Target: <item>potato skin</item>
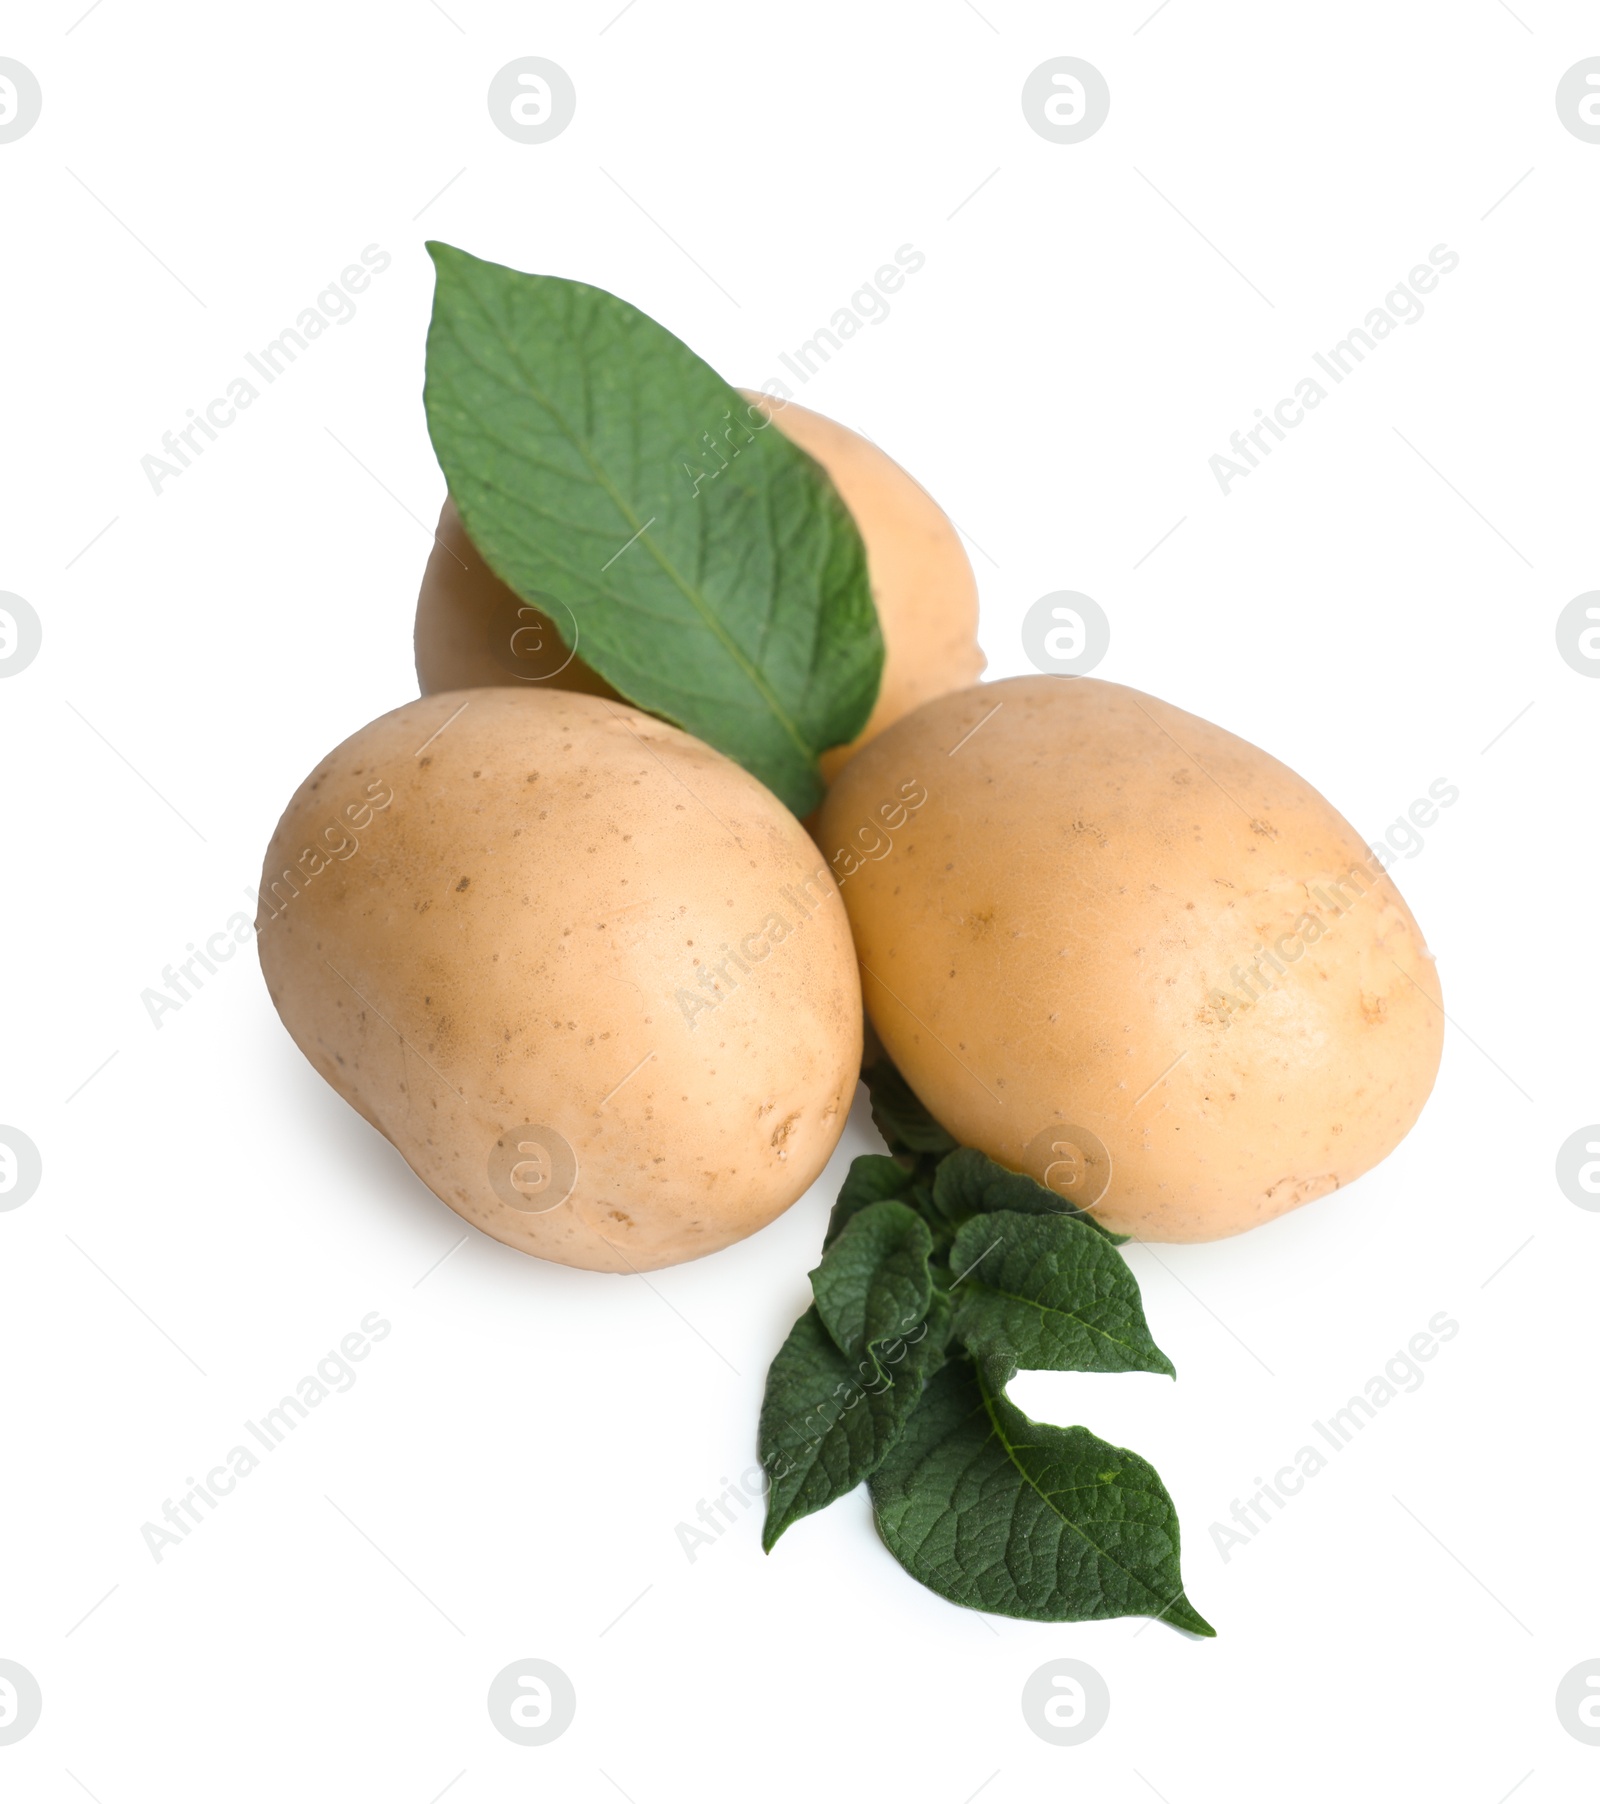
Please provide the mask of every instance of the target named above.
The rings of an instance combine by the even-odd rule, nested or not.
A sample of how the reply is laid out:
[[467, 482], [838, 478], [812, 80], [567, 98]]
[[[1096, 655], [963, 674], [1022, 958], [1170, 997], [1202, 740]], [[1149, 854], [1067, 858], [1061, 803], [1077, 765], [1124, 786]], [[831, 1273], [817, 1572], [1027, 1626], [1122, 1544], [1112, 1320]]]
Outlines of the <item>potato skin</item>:
[[[799, 823], [753, 777], [689, 735], [617, 702], [553, 690], [490, 689], [416, 700], [363, 728], [321, 762], [292, 798], [265, 857], [258, 945], [269, 992], [293, 1038], [323, 1077], [398, 1149], [423, 1181], [463, 1217], [510, 1246], [562, 1263], [605, 1271], [649, 1270], [710, 1253], [757, 1230], [798, 1198], [820, 1173], [842, 1132], [860, 1064], [862, 1007], [847, 922], [832, 880]], [[576, 1186], [549, 1203], [568, 1178], [561, 1140], [576, 1161]], [[540, 1146], [514, 1133], [527, 1125], [555, 1130]]]
[[434, 545], [425, 568], [414, 629], [414, 654], [422, 695], [484, 687], [506, 687], [586, 693], [622, 702], [621, 696], [581, 659], [569, 655], [550, 615], [524, 602], [492, 572], [468, 537], [453, 501], [447, 496], [440, 515]]
[[1205, 1241], [1241, 1232], [1347, 1183], [1388, 1154], [1416, 1120], [1437, 1075], [1444, 1021], [1438, 977], [1414, 917], [1355, 831], [1309, 784], [1255, 746], [1157, 699], [1105, 681], [1040, 677], [1007, 680], [929, 702], [868, 745], [837, 779], [823, 807], [819, 841], [841, 883], [861, 962], [868, 1014], [892, 1059], [933, 1114], [961, 1141], [1070, 1195], [1109, 1168], [1096, 1216], [1114, 1230], [1158, 1241]]
[[[975, 682], [986, 664], [977, 643], [978, 601], [975, 579], [958, 534], [938, 506], [911, 476], [866, 438], [793, 402], [781, 404], [753, 391], [739, 391], [797, 445], [823, 465], [856, 521], [867, 550], [870, 580], [885, 642], [885, 667], [877, 701], [865, 729], [852, 744], [823, 753], [823, 778], [830, 780], [858, 747], [925, 700]], [[470, 542], [452, 500], [446, 499], [419, 595], [413, 644], [421, 693], [485, 686], [549, 686], [618, 698], [614, 690], [578, 656], [569, 659], [550, 617], [524, 603], [493, 573]], [[560, 620], [570, 640], [574, 622]]]

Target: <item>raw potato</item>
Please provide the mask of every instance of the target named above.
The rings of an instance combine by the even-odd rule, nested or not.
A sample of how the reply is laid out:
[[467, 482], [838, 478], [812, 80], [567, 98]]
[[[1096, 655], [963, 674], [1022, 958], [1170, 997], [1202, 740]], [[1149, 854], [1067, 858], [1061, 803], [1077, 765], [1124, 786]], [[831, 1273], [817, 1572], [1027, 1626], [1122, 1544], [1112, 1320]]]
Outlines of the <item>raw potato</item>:
[[[492, 572], [469, 539], [452, 499], [446, 497], [419, 593], [413, 648], [421, 693], [425, 696], [456, 690], [509, 686], [585, 693], [620, 701], [619, 694], [582, 660], [568, 653], [548, 614], [524, 602]], [[562, 620], [570, 635], [574, 623]]]
[[841, 885], [861, 962], [868, 1013], [890, 1056], [934, 1115], [956, 1138], [1094, 1208], [1106, 1226], [1153, 1240], [1199, 1241], [1235, 1234], [1346, 1184], [1388, 1154], [1415, 1121], [1436, 1078], [1444, 1021], [1438, 977], [1416, 921], [1355, 830], [1308, 784], [1264, 752], [1207, 722], [1131, 689], [1091, 679], [1032, 677], [999, 682], [930, 703], [878, 738], [838, 777], [821, 811], [820, 842]]
[[[822, 755], [823, 776], [830, 781], [858, 747], [924, 701], [975, 682], [986, 662], [977, 644], [978, 606], [975, 579], [957, 533], [934, 501], [904, 470], [862, 436], [792, 402], [781, 406], [754, 391], [739, 391], [826, 469], [861, 530], [886, 649], [884, 675], [875, 709], [858, 740]], [[570, 658], [549, 617], [524, 603], [490, 570], [469, 541], [452, 501], [446, 500], [419, 596], [414, 642], [419, 684], [424, 695], [450, 689], [532, 683], [616, 698], [616, 692], [578, 657]], [[564, 616], [560, 622], [570, 640], [574, 623]]]
[[624, 705], [554, 690], [488, 689], [416, 700], [362, 729], [323, 761], [292, 798], [266, 855], [258, 938], [266, 984], [290, 1034], [322, 1076], [397, 1148], [427, 1185], [462, 1216], [506, 1244], [566, 1264], [607, 1271], [649, 1270], [710, 1253], [769, 1223], [813, 1183], [839, 1140], [858, 1074], [863, 1033], [859, 986], [846, 918], [830, 875], [801, 826], [757, 780], [691, 736]]

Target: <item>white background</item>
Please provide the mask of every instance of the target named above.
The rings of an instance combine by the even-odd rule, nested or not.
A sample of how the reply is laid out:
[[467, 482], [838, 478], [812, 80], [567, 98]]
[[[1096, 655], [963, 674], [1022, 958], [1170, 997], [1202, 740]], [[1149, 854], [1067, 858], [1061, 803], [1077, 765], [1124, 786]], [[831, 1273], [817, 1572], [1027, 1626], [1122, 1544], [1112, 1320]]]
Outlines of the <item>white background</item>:
[[[0, 151], [1, 580], [43, 618], [43, 654], [0, 692], [5, 854], [0, 1115], [43, 1149], [43, 1186], [0, 1222], [1, 1651], [40, 1679], [44, 1719], [0, 1758], [0, 1791], [20, 1801], [616, 1799], [1148, 1800], [1595, 1797], [1600, 1756], [1561, 1729], [1555, 1685], [1600, 1650], [1591, 1390], [1597, 1217], [1571, 1206], [1552, 1178], [1557, 1146], [1595, 1117], [1595, 685], [1557, 657], [1554, 617], [1595, 574], [1599, 149], [1562, 129], [1553, 98], [1562, 71], [1600, 50], [1600, 17], [1576, 0], [1286, 7], [1278, 0], [1045, 3], [661, 0], [525, 8], [474, 0], [290, 8], [117, 0], [10, 0], [0, 41], [43, 85], [41, 122]], [[1017, 624], [1046, 589], [1086, 590], [1113, 621], [1104, 674], [1216, 720], [1293, 765], [1373, 838], [1442, 776], [1462, 792], [1396, 874], [1438, 957], [1451, 1022], [1437, 1092], [1405, 1145], [1351, 1189], [1237, 1241], [1129, 1253], [1178, 1378], [1029, 1376], [1023, 1405], [1136, 1448], [1158, 1466], [1182, 1514], [1187, 1590], [1220, 1634], [1208, 1644], [1138, 1620], [1062, 1627], [983, 1619], [923, 1592], [878, 1544], [860, 1493], [761, 1554], [754, 1511], [690, 1563], [675, 1528], [751, 1461], [764, 1368], [800, 1306], [838, 1176], [876, 1137], [859, 1107], [823, 1183], [755, 1240], [644, 1283], [536, 1264], [462, 1227], [299, 1058], [244, 953], [156, 1031], [139, 993], [240, 908], [281, 805], [321, 753], [414, 692], [410, 616], [442, 488], [419, 405], [431, 281], [424, 236], [623, 293], [738, 381], [762, 383], [904, 242], [927, 266], [799, 395], [897, 455], [971, 536], [991, 676], [1024, 670]], [[394, 1330], [338, 1395], [158, 1566], [141, 1527], [374, 1308]], [[1224, 497], [1206, 465], [1440, 243], [1461, 267], [1258, 471]], [[394, 265], [183, 477], [154, 495], [139, 464], [372, 242]], [[1441, 1309], [1460, 1335], [1290, 1507], [1225, 1564], [1207, 1532]], [[489, 1679], [529, 1654], [558, 1663], [578, 1687], [576, 1724], [547, 1748], [515, 1747], [488, 1720]], [[556, 59], [577, 83], [576, 122], [548, 145], [514, 144], [485, 108], [494, 71], [527, 53]], [[1089, 1660], [1112, 1688], [1109, 1725], [1081, 1748], [1050, 1747], [1022, 1719], [1023, 1681], [1059, 1656]], [[1023, 79], [1058, 54], [1088, 58], [1110, 81], [1110, 121], [1084, 144], [1049, 144], [1022, 117]]]

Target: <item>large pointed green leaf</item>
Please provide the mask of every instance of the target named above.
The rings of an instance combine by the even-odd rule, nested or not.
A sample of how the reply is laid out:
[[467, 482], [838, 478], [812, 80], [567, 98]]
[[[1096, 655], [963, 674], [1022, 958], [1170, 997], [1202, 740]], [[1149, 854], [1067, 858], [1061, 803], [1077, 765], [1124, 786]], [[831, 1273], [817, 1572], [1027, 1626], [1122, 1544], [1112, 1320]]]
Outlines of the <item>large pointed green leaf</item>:
[[1044, 1621], [1080, 1621], [1131, 1615], [1155, 1616], [1199, 1636], [1215, 1633], [1184, 1596], [1179, 1566], [1179, 1529], [1175, 1508], [1154, 1469], [1140, 1457], [1099, 1439], [1083, 1427], [1061, 1428], [1032, 1421], [1006, 1397], [998, 1378], [965, 1358], [954, 1358], [931, 1381], [917, 1409], [871, 1479], [878, 1528], [886, 1544], [914, 1578], [954, 1603], [993, 1613]]
[[580, 655], [630, 701], [678, 724], [743, 764], [800, 814], [821, 798], [816, 755], [857, 735], [876, 699], [884, 654], [859, 531], [826, 474], [671, 332], [607, 291], [569, 280], [523, 274], [433, 242], [437, 278], [424, 396], [432, 441], [468, 535], [495, 573], [524, 598], [558, 596], [577, 617]]
[[927, 1377], [943, 1362], [950, 1316], [942, 1296], [934, 1295], [926, 1322], [917, 1330], [882, 1349], [882, 1370], [872, 1371], [872, 1362], [853, 1360], [839, 1350], [813, 1305], [795, 1324], [769, 1370], [758, 1430], [758, 1452], [770, 1480], [762, 1546], [769, 1552], [786, 1527], [847, 1494], [874, 1471], [917, 1406]]
[[993, 1367], [1108, 1372], [1144, 1371], [1176, 1376], [1171, 1362], [1154, 1342], [1145, 1320], [1137, 1280], [1119, 1251], [1082, 1219], [1063, 1214], [1026, 1214], [1004, 1210], [971, 1217], [958, 1232], [950, 1251], [955, 1333], [972, 1353]]

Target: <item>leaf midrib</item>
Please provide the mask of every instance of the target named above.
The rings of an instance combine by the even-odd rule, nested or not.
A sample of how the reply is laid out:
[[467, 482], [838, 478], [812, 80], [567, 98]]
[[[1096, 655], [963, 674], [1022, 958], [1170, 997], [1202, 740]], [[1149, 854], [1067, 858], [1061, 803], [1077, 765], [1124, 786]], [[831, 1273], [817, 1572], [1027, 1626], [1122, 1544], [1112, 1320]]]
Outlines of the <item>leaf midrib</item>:
[[[816, 755], [758, 667], [752, 664], [696, 588], [683, 577], [674, 565], [644, 533], [643, 540], [662, 572], [675, 585], [767, 704], [770, 713], [786, 733], [808, 768], [814, 765]], [[586, 445], [525, 366], [514, 342], [503, 332], [467, 277], [462, 275], [460, 286], [473, 302], [492, 335], [499, 342], [525, 384], [527, 397], [544, 408], [631, 528], [642, 534], [642, 525], [603, 469], [593, 460]], [[463, 356], [491, 379], [496, 374], [474, 356], [452, 325], [451, 334]]]
[[1013, 1446], [1000, 1423], [981, 1363], [974, 1362], [976, 1381], [992, 1433], [1001, 1446], [1007, 1458], [1019, 1475], [1045, 1506], [1062, 1524], [1148, 1596], [1154, 1598], [1156, 1594], [1143, 1580], [1092, 1539], [1090, 1535], [1062, 1511], [1032, 1478], [1016, 1455], [1018, 1450]]

